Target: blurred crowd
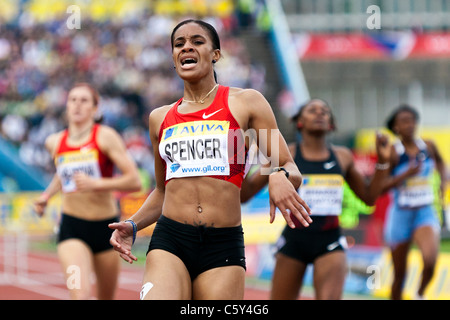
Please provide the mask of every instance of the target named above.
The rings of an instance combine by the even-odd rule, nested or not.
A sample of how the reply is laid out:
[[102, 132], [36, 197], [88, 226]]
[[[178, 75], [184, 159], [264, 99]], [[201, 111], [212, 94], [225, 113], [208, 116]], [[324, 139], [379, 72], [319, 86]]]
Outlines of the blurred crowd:
[[[1, 136], [16, 146], [21, 160], [27, 164], [42, 169], [50, 176], [55, 171], [52, 161], [43, 144], [47, 136], [65, 127], [65, 103], [67, 91], [74, 83], [82, 81], [92, 83], [101, 93], [100, 110], [105, 124], [113, 127], [121, 133], [131, 154], [141, 168], [153, 176], [153, 157], [148, 134], [148, 115], [153, 108], [176, 101], [182, 96], [183, 84], [174, 71], [171, 53], [170, 36], [173, 27], [185, 17], [153, 14], [146, 11], [132, 19], [107, 19], [101, 22], [84, 17], [80, 29], [69, 30], [64, 19], [56, 19], [45, 22], [30, 21], [24, 13], [13, 23], [0, 23], [0, 128]], [[223, 59], [215, 66], [219, 83], [230, 86], [250, 87], [263, 91], [264, 67], [251, 63], [245, 47], [236, 34], [238, 22], [234, 14], [223, 17], [214, 16], [203, 18], [216, 27], [221, 37]]]

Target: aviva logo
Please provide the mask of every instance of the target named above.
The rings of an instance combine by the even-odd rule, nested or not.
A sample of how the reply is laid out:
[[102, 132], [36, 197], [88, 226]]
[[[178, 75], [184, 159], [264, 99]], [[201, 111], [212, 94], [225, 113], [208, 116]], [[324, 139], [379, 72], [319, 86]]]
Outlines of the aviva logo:
[[209, 121], [195, 121], [178, 124], [169, 127], [163, 130], [162, 141], [165, 141], [176, 138], [188, 137], [215, 134], [227, 134], [230, 125], [229, 121], [216, 121], [213, 120]]
[[61, 154], [56, 157], [55, 162], [58, 166], [58, 164], [71, 163], [87, 162], [94, 161], [98, 161], [98, 155], [97, 151], [94, 149], [87, 152], [73, 151], [65, 152]]

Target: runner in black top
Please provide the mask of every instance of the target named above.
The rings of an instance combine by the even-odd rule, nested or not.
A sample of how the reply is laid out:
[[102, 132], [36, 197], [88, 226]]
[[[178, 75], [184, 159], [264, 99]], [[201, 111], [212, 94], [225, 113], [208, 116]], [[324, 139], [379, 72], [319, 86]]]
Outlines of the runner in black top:
[[[338, 216], [341, 212], [344, 179], [357, 196], [370, 205], [374, 203], [381, 190], [388, 173], [387, 167], [390, 151], [386, 136], [378, 135], [376, 140], [378, 160], [377, 169], [370, 184], [366, 183], [362, 175], [356, 170], [350, 150], [346, 147], [330, 145], [326, 140], [326, 135], [334, 129], [334, 122], [331, 110], [327, 103], [320, 99], [312, 99], [301, 107], [297, 115], [293, 119], [302, 136], [301, 141], [294, 143], [289, 146], [295, 162], [303, 174], [303, 183], [299, 190], [301, 196], [311, 209], [313, 222], [308, 228], [304, 228], [300, 223], [296, 223], [296, 229], [286, 227], [277, 243], [278, 250], [272, 282], [271, 299], [296, 299], [301, 289], [304, 274], [309, 263], [314, 263], [314, 286], [317, 299], [341, 299], [346, 272], [345, 240], [342, 239]], [[261, 175], [258, 171], [246, 179], [242, 187], [241, 200], [245, 201], [261, 189], [267, 181], [267, 176]]]
[[[331, 145], [327, 146], [329, 157], [323, 161], [309, 160], [304, 158], [301, 151], [300, 143], [295, 143], [295, 149], [294, 160], [297, 165], [301, 169], [304, 176], [303, 186], [299, 192], [308, 196], [312, 205], [317, 209], [313, 211], [314, 221], [310, 229], [316, 231], [323, 230], [335, 229], [339, 227], [339, 221], [338, 216], [341, 212], [342, 198], [343, 194], [342, 190], [343, 178], [343, 172], [340, 164]], [[297, 228], [302, 227], [296, 223]], [[321, 191], [324, 187], [328, 187], [325, 190]]]

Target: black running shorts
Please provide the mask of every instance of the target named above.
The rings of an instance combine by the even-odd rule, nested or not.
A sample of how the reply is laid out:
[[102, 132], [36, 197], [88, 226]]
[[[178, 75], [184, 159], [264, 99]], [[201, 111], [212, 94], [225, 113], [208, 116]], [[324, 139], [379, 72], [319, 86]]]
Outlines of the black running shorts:
[[58, 243], [70, 239], [77, 239], [81, 240], [87, 244], [94, 254], [113, 248], [109, 243], [113, 230], [108, 227], [109, 223], [117, 222], [119, 218], [114, 218], [103, 220], [87, 220], [74, 217], [63, 213], [61, 218], [61, 222], [58, 237]]
[[316, 230], [312, 231], [305, 229], [293, 229], [287, 226], [278, 240], [276, 245], [279, 252], [285, 255], [300, 261], [306, 264], [312, 263], [319, 257], [331, 252], [345, 250], [346, 244], [345, 238], [341, 234], [340, 228], [336, 228], [328, 230]]
[[178, 222], [161, 215], [156, 225], [149, 246], [147, 253], [155, 249], [161, 249], [169, 252], [180, 258], [184, 263], [189, 273], [192, 281], [200, 274], [206, 271], [214, 268], [235, 265], [241, 266], [246, 270], [244, 239], [242, 226], [219, 228], [189, 225]]

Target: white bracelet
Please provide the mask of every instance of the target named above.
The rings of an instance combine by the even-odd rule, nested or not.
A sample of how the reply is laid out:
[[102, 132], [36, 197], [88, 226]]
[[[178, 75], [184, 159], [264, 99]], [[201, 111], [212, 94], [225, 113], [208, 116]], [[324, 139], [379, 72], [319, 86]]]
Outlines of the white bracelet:
[[376, 163], [375, 168], [377, 170], [385, 170], [389, 169], [390, 165], [389, 163], [385, 163], [381, 164], [382, 163]]

